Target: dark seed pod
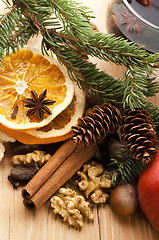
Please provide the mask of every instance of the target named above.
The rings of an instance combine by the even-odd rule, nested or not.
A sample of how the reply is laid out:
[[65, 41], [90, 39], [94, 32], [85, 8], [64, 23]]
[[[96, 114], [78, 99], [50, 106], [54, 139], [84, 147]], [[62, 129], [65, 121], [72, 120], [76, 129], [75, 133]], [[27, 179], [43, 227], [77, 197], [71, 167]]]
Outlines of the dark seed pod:
[[12, 168], [11, 171], [10, 176], [9, 174], [8, 179], [13, 186], [14, 188], [18, 188], [20, 185], [24, 185], [32, 179], [34, 175], [38, 172], [39, 169], [36, 167], [30, 167], [20, 166], [16, 166]]
[[32, 145], [19, 144], [14, 148], [13, 152], [14, 150], [14, 155], [26, 154], [32, 152], [36, 150], [43, 150], [43, 146], [41, 145], [36, 144]]

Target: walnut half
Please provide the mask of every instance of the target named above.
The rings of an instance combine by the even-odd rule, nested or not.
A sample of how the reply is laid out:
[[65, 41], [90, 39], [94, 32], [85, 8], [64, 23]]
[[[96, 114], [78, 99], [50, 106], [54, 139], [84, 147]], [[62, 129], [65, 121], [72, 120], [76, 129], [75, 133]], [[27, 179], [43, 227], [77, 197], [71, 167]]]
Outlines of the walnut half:
[[41, 167], [46, 162], [51, 158], [51, 155], [50, 154], [46, 154], [44, 151], [36, 150], [30, 153], [28, 153], [24, 155], [16, 155], [12, 157], [12, 162], [14, 166], [20, 165], [31, 166]]
[[91, 208], [89, 206], [89, 202], [85, 201], [84, 197], [77, 194], [75, 191], [68, 188], [60, 188], [58, 192], [59, 193], [55, 195], [50, 199], [51, 205], [55, 214], [59, 214], [64, 219], [62, 220], [68, 222], [68, 224], [73, 226], [74, 227], [78, 228], [83, 226], [83, 216], [90, 220], [93, 220], [93, 216]]
[[16, 140], [8, 135], [2, 131], [0, 129], [0, 162], [2, 160], [4, 156], [5, 148], [4, 143], [11, 142], [15, 142]]
[[80, 177], [80, 181], [78, 183], [79, 189], [83, 192], [86, 197], [86, 198], [90, 198], [94, 203], [105, 203], [109, 197], [107, 190], [109, 190], [111, 188], [112, 184], [111, 175], [105, 170], [104, 169], [103, 165], [93, 161], [90, 162], [83, 165], [83, 170], [81, 171], [77, 171], [77, 175]]

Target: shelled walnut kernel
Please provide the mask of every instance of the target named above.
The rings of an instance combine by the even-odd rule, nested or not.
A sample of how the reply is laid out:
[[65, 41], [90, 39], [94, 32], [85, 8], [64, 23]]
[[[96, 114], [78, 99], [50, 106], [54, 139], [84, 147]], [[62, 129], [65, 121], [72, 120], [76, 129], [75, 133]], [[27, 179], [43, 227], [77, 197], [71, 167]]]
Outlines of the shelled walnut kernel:
[[110, 189], [112, 185], [111, 175], [105, 170], [104, 169], [103, 165], [98, 163], [94, 161], [92, 161], [88, 163], [83, 165], [83, 170], [81, 171], [77, 171], [77, 175], [80, 177], [80, 181], [78, 183], [79, 189], [83, 192], [86, 197], [91, 199], [93, 203], [105, 203], [109, 197], [108, 193], [105, 191]]
[[51, 205], [55, 214], [59, 214], [64, 219], [62, 220], [68, 222], [68, 224], [73, 226], [74, 227], [78, 228], [83, 226], [83, 216], [90, 220], [93, 220], [93, 216], [91, 208], [89, 206], [89, 202], [85, 201], [84, 197], [77, 194], [75, 191], [68, 188], [61, 188], [58, 190], [58, 194], [55, 195], [50, 199]]
[[45, 151], [36, 150], [30, 153], [28, 153], [24, 155], [16, 155], [12, 157], [12, 162], [14, 166], [21, 165], [30, 166], [34, 166], [41, 167], [46, 162], [50, 159], [51, 155], [44, 152]]
[[2, 131], [0, 129], [0, 162], [2, 160], [4, 156], [5, 148], [4, 143], [11, 142], [15, 142], [16, 140], [8, 135]]

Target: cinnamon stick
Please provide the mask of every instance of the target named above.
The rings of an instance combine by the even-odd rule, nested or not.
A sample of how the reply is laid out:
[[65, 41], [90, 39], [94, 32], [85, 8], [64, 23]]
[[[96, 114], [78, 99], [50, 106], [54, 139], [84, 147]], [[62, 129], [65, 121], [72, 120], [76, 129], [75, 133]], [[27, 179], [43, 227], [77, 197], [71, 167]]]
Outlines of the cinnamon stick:
[[35, 193], [45, 182], [60, 165], [75, 149], [77, 147], [75, 143], [70, 139], [66, 141], [55, 153], [33, 178], [31, 180], [22, 191], [22, 197], [27, 200], [28, 199], [30, 199]]
[[[64, 184], [79, 170], [84, 163], [91, 159], [98, 150], [98, 148], [96, 144], [89, 147], [77, 147], [72, 153], [59, 167], [48, 179], [38, 190], [31, 198], [24, 198], [24, 205], [31, 210], [35, 211], [37, 209], [46, 201]], [[25, 191], [27, 191], [27, 187], [26, 186]]]
[[136, 1], [145, 6], [150, 6], [151, 4], [151, 0], [138, 0]]

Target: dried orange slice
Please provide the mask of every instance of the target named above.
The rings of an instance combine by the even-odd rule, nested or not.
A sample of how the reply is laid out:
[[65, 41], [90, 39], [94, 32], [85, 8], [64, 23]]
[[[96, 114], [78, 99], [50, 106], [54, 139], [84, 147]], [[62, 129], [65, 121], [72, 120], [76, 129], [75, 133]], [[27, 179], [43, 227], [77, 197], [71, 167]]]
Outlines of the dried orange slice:
[[[73, 98], [74, 94], [74, 85], [68, 75], [65, 67], [61, 64], [54, 58], [46, 56], [43, 56], [39, 50], [35, 49], [26, 48], [16, 52], [17, 53], [10, 53], [9, 56], [4, 56], [2, 67], [0, 70], [0, 123], [6, 127], [12, 129], [18, 130], [27, 129], [34, 129], [45, 126], [50, 122], [65, 109], [71, 102]], [[44, 113], [42, 121], [38, 116], [36, 111], [34, 115], [28, 116], [27, 115], [28, 110], [22, 100], [30, 98], [32, 91], [36, 92], [38, 96], [47, 89], [47, 99], [55, 101], [55, 103], [49, 106], [50, 114]]]
[[79, 87], [75, 85], [75, 93], [72, 101], [70, 105], [61, 113], [47, 125], [43, 127], [42, 128], [29, 130], [19, 131], [7, 128], [4, 126], [0, 124], [0, 129], [20, 142], [24, 143], [25, 144], [45, 144], [63, 141], [71, 137], [71, 126], [73, 126], [77, 125], [77, 122], [78, 118], [82, 117], [85, 107], [85, 96], [83, 92]]

